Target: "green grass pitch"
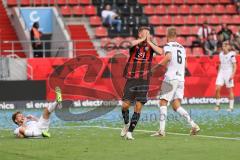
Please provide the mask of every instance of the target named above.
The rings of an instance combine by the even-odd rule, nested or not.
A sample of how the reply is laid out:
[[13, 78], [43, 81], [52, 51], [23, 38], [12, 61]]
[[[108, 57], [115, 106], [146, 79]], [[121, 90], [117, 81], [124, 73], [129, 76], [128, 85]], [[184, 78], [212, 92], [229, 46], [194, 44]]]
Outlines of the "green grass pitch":
[[[178, 120], [179, 117], [172, 116], [176, 114], [169, 109], [169, 119], [167, 123], [167, 130], [169, 133], [165, 138], [154, 137], [150, 137], [151, 131], [158, 130], [158, 122], [153, 119], [149, 119], [149, 114], [154, 113], [158, 114], [158, 109], [154, 107], [150, 108], [144, 108], [141, 120], [134, 133], [135, 141], [128, 141], [120, 137], [120, 130], [117, 128], [121, 127], [120, 114], [120, 109], [118, 108], [104, 117], [90, 122], [63, 122], [59, 123], [55, 116], [53, 125], [50, 131], [53, 137], [46, 139], [17, 139], [13, 137], [12, 132], [8, 128], [0, 129], [0, 159], [5, 160], [67, 160], [94, 160], [98, 159], [105, 160], [129, 160], [165, 160], [163, 159], [172, 160], [201, 160], [205, 159], [214, 160], [239, 160], [240, 152], [240, 109], [238, 104], [233, 113], [227, 113], [225, 109], [218, 112], [212, 111], [212, 106], [203, 106], [197, 105], [192, 107], [191, 113], [193, 118], [198, 122], [201, 128], [201, 132], [199, 136], [188, 136], [189, 128], [182, 119]], [[1, 111], [1, 116], [10, 117], [3, 111]], [[116, 115], [116, 121], [111, 115]], [[185, 107], [189, 112], [189, 105]], [[106, 118], [110, 116], [111, 118]]]

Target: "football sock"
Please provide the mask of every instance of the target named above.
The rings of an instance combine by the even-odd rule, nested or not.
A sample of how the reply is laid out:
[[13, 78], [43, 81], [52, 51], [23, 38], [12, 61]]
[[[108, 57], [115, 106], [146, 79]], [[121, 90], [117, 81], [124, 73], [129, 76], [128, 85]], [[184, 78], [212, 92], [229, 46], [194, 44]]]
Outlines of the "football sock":
[[235, 100], [231, 99], [229, 101], [229, 108], [232, 109], [234, 108], [234, 101]]
[[54, 102], [47, 107], [47, 108], [50, 113], [53, 112], [58, 104], [57, 102]]
[[127, 109], [126, 111], [122, 109], [122, 116], [124, 120], [124, 124], [128, 124], [129, 122], [129, 110]]
[[218, 99], [220, 98], [216, 99], [216, 106], [220, 106], [220, 99]]
[[140, 117], [140, 113], [133, 112], [135, 113], [132, 115], [132, 116], [129, 128], [129, 130], [127, 131], [132, 132], [133, 132], [133, 131], [135, 128], [137, 124]]
[[167, 117], [167, 106], [160, 106], [160, 131], [164, 132], [165, 130], [166, 121]]
[[193, 127], [197, 126], [196, 125], [193, 120], [192, 120], [190, 116], [186, 110], [180, 106], [176, 111], [187, 120], [188, 123]]

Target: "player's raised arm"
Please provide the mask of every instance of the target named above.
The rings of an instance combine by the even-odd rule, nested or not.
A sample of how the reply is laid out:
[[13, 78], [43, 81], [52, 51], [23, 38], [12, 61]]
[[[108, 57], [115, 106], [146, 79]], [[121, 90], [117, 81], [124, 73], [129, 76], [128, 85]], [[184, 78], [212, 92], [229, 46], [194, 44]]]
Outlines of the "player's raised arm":
[[146, 35], [142, 37], [137, 39], [137, 40], [132, 41], [131, 43], [131, 47], [133, 47], [145, 41], [146, 39]]
[[171, 52], [167, 52], [164, 57], [160, 62], [159, 65], [160, 65], [164, 66], [168, 64], [168, 63], [171, 59]]
[[155, 52], [157, 54], [163, 54], [162, 48], [161, 48], [153, 43], [151, 40], [151, 37], [149, 32], [147, 35], [147, 42], [152, 48]]
[[231, 74], [230, 80], [232, 80], [234, 78], [237, 68], [236, 62], [234, 62], [233, 64], [232, 62], [233, 69], [232, 76]]

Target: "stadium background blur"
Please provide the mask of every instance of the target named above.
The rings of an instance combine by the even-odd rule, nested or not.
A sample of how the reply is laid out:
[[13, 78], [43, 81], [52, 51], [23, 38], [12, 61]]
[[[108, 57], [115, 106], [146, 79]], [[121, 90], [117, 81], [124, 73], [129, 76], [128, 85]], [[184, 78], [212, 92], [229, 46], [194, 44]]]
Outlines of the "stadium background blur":
[[[198, 40], [198, 31], [205, 21], [211, 29], [215, 29], [218, 33], [221, 29], [223, 24], [228, 24], [228, 28], [234, 33], [229, 37], [232, 44], [236, 42], [240, 47], [240, 29], [239, 0], [234, 0], [113, 0], [1, 0], [0, 5], [0, 97], [1, 122], [0, 128], [7, 129], [14, 127], [9, 119], [12, 112], [18, 109], [34, 114], [40, 114], [39, 109], [45, 107], [48, 102], [54, 100], [54, 86], [61, 85], [64, 99], [75, 100], [75, 108], [84, 107], [76, 111], [85, 111], [89, 108], [99, 106], [99, 100], [112, 100], [114, 94], [115, 101], [120, 99], [125, 80], [121, 76], [128, 52], [127, 47], [130, 41], [136, 38], [139, 26], [150, 26], [154, 41], [162, 47], [166, 42], [165, 34], [167, 26], [176, 26], [179, 36], [177, 41], [186, 47], [188, 65], [186, 74], [185, 93], [186, 97], [183, 102], [190, 109], [194, 105], [192, 114], [199, 122], [203, 129], [202, 134], [209, 135], [234, 138], [239, 137], [239, 117], [240, 77], [239, 62], [235, 80], [235, 96], [236, 110], [231, 114], [222, 111], [215, 113], [212, 109], [215, 103], [214, 95], [215, 91], [215, 83], [219, 61], [218, 54], [211, 56], [205, 54], [202, 44], [194, 45]], [[55, 127], [70, 127], [66, 130], [60, 129], [52, 130], [56, 137], [53, 141], [59, 144], [60, 137], [64, 135], [71, 141], [67, 146], [74, 151], [72, 158], [76, 158], [77, 153], [71, 145], [77, 145], [78, 142], [84, 144], [79, 147], [82, 155], [94, 159], [101, 157], [107, 159], [116, 158], [96, 152], [96, 157], [92, 156], [84, 145], [97, 152], [102, 143], [97, 140], [94, 145], [87, 141], [97, 135], [109, 143], [108, 147], [114, 149], [116, 144], [117, 138], [108, 141], [107, 133], [94, 129], [78, 129], [84, 131], [80, 133], [73, 128], [68, 130], [71, 126], [80, 124], [76, 123], [59, 121], [57, 117], [53, 117]], [[231, 159], [237, 159], [236, 141], [220, 141], [212, 142], [211, 138], [205, 141], [203, 137], [193, 141], [189, 148], [208, 153], [211, 159], [227, 157]], [[34, 58], [30, 35], [31, 26], [35, 21], [40, 21], [40, 29], [43, 34], [41, 41], [43, 45], [43, 57]], [[101, 12], [106, 4], [110, 4], [118, 14], [122, 23], [121, 32], [118, 32], [115, 26], [107, 26], [102, 23]], [[117, 111], [92, 121], [80, 123], [82, 125], [95, 125], [117, 127], [122, 123]], [[155, 109], [150, 108], [145, 110], [143, 114], [147, 121], [138, 127], [142, 129], [156, 129], [158, 117], [153, 118], [157, 121], [152, 123], [148, 113], [159, 112]], [[151, 139], [149, 145], [159, 146], [162, 142], [168, 147], [177, 144], [181, 147], [186, 147], [179, 138], [171, 135], [169, 144], [166, 139], [157, 144]], [[163, 73], [160, 69], [154, 73], [151, 82], [153, 88], [160, 84]], [[14, 145], [14, 141], [9, 142], [9, 131], [0, 130], [3, 134], [2, 138], [4, 146], [8, 149]], [[176, 124], [170, 122], [169, 127], [170, 132], [184, 132], [187, 130], [181, 125]], [[155, 98], [158, 92], [154, 91], [150, 93], [151, 100], [146, 106], [156, 106]], [[139, 134], [140, 145], [148, 144], [147, 138]], [[170, 159], [182, 157], [178, 154], [185, 151], [180, 149], [179, 153], [165, 156]], [[234, 154], [228, 155], [221, 146], [232, 146], [228, 150]], [[195, 159], [196, 152], [192, 152], [188, 157], [181, 156], [185, 159]], [[22, 146], [32, 148], [32, 142], [22, 142]], [[237, 53], [237, 61], [240, 62], [239, 48], [232, 46]], [[110, 137], [118, 137], [114, 130], [110, 132]], [[45, 156], [53, 156], [56, 150], [48, 152]], [[156, 56], [153, 63], [157, 63], [162, 57]], [[221, 92], [224, 96], [228, 95], [226, 89]], [[206, 158], [204, 154], [199, 154], [199, 159]], [[156, 155], [153, 152], [152, 156], [146, 158], [154, 159]], [[78, 136], [85, 137], [83, 141], [78, 140]], [[123, 142], [119, 142], [120, 147], [125, 147]], [[35, 152], [38, 158], [43, 156], [39, 153]], [[0, 151], [5, 156], [11, 158], [8, 154]], [[227, 103], [227, 99], [223, 97], [222, 102]], [[192, 141], [192, 138], [185, 138], [185, 141]], [[40, 148], [44, 146], [46, 142], [41, 142]], [[65, 157], [63, 153], [59, 153], [61, 158]], [[85, 73], [91, 67], [91, 73]], [[15, 147], [16, 153], [21, 152]], [[63, 141], [60, 147], [68, 141]], [[22, 155], [23, 159], [29, 155]], [[218, 47], [218, 53], [222, 50]], [[141, 151], [140, 147], [135, 151]], [[205, 146], [200, 143], [204, 141]], [[144, 153], [139, 155], [145, 157]], [[113, 150], [107, 153], [118, 151]], [[214, 148], [218, 148], [216, 153]], [[150, 153], [157, 150], [153, 149]]]

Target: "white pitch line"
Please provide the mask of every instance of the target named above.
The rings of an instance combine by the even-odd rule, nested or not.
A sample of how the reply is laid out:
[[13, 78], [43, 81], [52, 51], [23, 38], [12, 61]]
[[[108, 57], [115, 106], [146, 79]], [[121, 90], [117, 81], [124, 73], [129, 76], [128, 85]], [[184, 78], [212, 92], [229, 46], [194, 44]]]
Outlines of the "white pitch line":
[[[116, 130], [120, 130], [123, 128], [112, 127], [96, 126], [72, 126], [68, 127], [63, 127], [66, 128], [94, 128], [107, 129]], [[217, 139], [232, 140], [240, 141], [240, 138], [223, 137], [217, 136], [201, 135], [195, 135], [198, 137], [206, 138]], [[171, 132], [167, 132], [167, 134], [181, 136], [190, 136], [189, 134], [177, 133]], [[153, 133], [157, 131], [145, 130], [141, 130], [138, 129], [134, 131], [148, 133]]]

